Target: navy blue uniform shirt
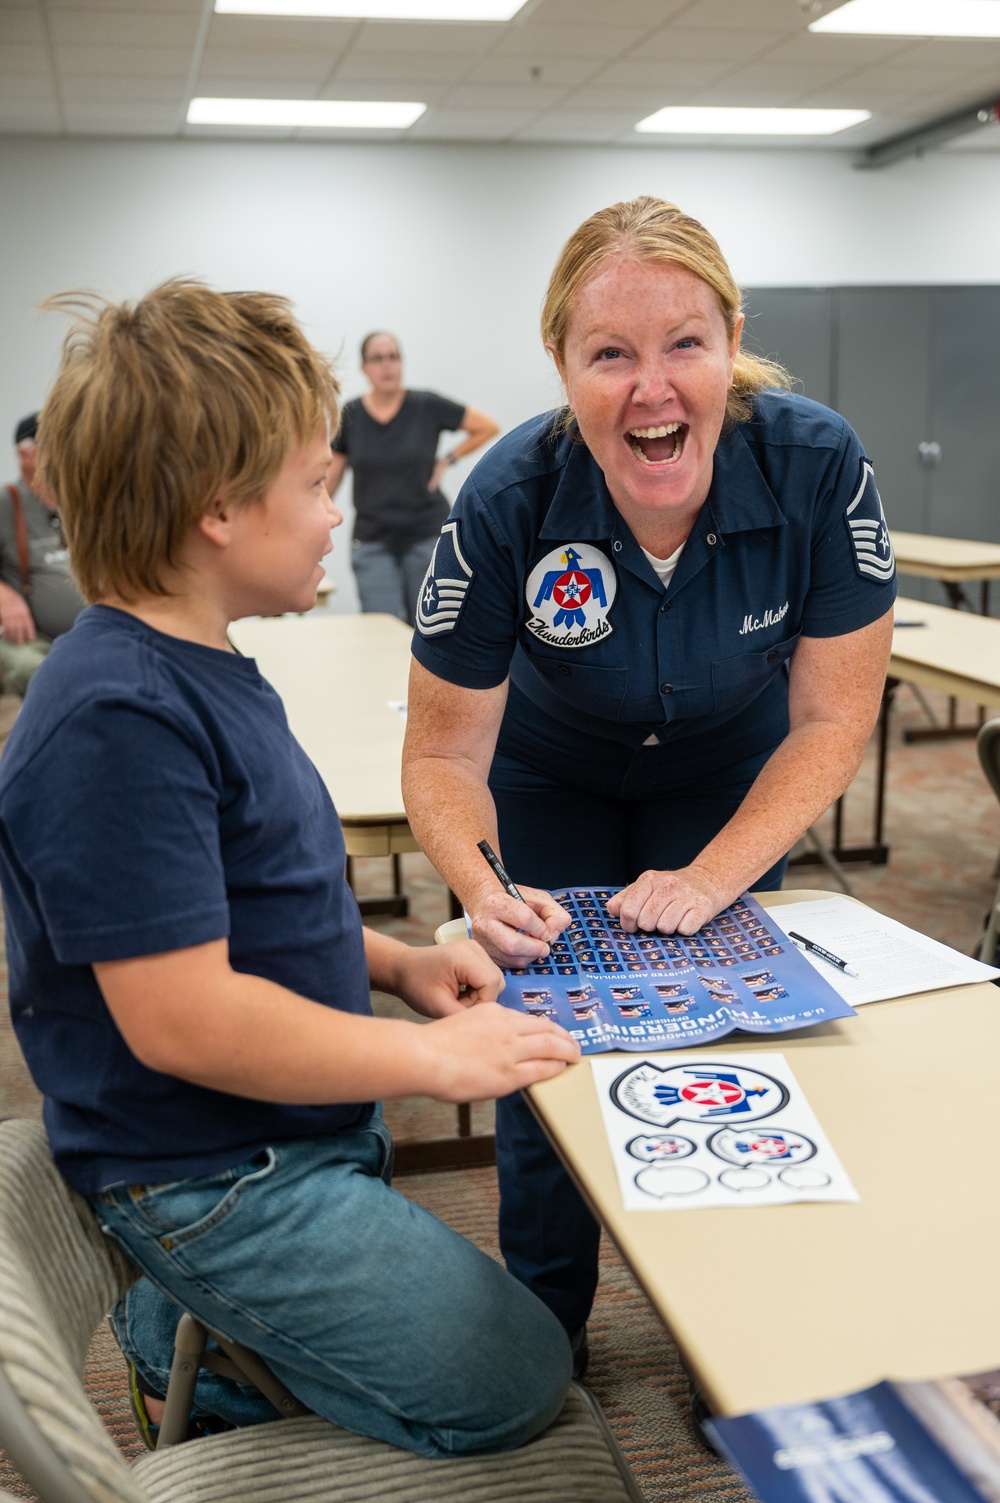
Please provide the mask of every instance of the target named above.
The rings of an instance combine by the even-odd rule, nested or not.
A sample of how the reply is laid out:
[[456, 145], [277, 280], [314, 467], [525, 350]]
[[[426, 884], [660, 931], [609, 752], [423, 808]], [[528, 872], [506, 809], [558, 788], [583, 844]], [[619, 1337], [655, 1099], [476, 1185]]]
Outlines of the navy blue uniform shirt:
[[361, 1015], [370, 1011], [367, 969], [358, 907], [344, 879], [345, 851], [337, 815], [316, 770], [291, 735], [281, 702], [250, 659], [163, 635], [122, 611], [93, 606], [59, 639], [35, 676], [0, 763], [0, 872], [6, 917], [10, 1002], [18, 1040], [44, 1100], [44, 1120], [57, 1164], [74, 1188], [88, 1194], [118, 1183], [162, 1182], [211, 1173], [236, 1164], [269, 1143], [328, 1135], [367, 1122], [371, 1105], [285, 1105], [255, 1101], [192, 1085], [146, 1068], [132, 1055], [106, 1007], [92, 965], [228, 939], [233, 969], [276, 982], [319, 1003]]
[[546, 743], [584, 733], [636, 748], [649, 743], [674, 749], [673, 764], [707, 772], [778, 744], [787, 732], [787, 665], [800, 636], [829, 637], [856, 631], [884, 615], [896, 595], [894, 561], [873, 471], [854, 432], [839, 415], [800, 396], [768, 392], [755, 398], [753, 418], [722, 435], [715, 453], [711, 488], [666, 591], [610, 498], [602, 472], [578, 436], [554, 433], [551, 412], [524, 424], [495, 445], [466, 482], [439, 539], [419, 604], [412, 653], [425, 668], [445, 681], [473, 689], [495, 687], [510, 675], [512, 689], [504, 722], [520, 721], [520, 746], [544, 723]]

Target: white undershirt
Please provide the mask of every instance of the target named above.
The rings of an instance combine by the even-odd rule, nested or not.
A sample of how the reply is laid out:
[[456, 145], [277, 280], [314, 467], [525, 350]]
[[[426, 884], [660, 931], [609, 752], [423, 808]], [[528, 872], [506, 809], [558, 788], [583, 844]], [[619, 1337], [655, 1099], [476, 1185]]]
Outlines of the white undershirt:
[[[648, 550], [642, 549], [643, 553], [665, 589], [668, 587], [684, 548], [684, 542], [668, 558], [663, 559], [651, 554]], [[659, 737], [653, 732], [642, 745], [651, 746], [659, 745]]]
[[685, 545], [683, 542], [668, 558], [664, 559], [656, 556], [643, 548], [642, 551], [666, 590], [674, 573]]

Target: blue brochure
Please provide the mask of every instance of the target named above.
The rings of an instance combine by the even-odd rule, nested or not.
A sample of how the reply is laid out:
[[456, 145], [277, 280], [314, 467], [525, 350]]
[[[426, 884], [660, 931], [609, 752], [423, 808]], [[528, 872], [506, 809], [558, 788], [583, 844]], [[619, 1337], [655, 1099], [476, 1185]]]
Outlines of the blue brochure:
[[544, 961], [506, 973], [506, 985], [499, 999], [504, 1005], [560, 1022], [578, 1040], [585, 1055], [613, 1050], [649, 1051], [698, 1045], [738, 1030], [761, 1034], [780, 1033], [855, 1014], [839, 995], [798, 952], [770, 915], [746, 894], [692, 936], [626, 933], [606, 909], [615, 888], [586, 888], [552, 893], [573, 918]]
[[883, 1382], [862, 1391], [814, 1403], [780, 1406], [736, 1418], [710, 1420], [705, 1426], [713, 1440], [763, 1503], [992, 1503], [1000, 1480], [1000, 1424], [996, 1417], [999, 1372], [994, 1371], [967, 1378], [921, 1383]]

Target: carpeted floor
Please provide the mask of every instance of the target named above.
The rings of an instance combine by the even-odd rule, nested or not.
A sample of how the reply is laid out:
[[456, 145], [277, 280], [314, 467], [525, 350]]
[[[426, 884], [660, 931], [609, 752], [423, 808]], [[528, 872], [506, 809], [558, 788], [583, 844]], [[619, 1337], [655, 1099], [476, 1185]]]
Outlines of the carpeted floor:
[[[899, 738], [903, 725], [924, 723], [922, 713], [909, 690], [902, 689], [894, 724], [886, 834], [893, 853], [888, 867], [851, 869], [856, 894], [874, 907], [969, 953], [974, 949], [996, 887], [995, 868], [1000, 841], [1000, 811], [978, 767], [972, 740], [904, 746]], [[588, 1381], [605, 1410], [649, 1503], [746, 1503], [748, 1495], [729, 1469], [701, 1444], [689, 1421], [686, 1380], [675, 1348], [620, 1259], [605, 1238], [600, 1289], [591, 1325], [592, 1364]], [[399, 1187], [496, 1257], [496, 1188], [492, 1169], [403, 1178]], [[128, 1411], [121, 1359], [109, 1337], [101, 1330], [92, 1345], [86, 1376], [87, 1387], [113, 1437], [129, 1458], [140, 1450]], [[405, 885], [412, 901], [408, 919], [380, 922], [378, 926], [412, 943], [429, 942], [435, 927], [448, 916], [445, 891], [422, 856], [403, 859]], [[23, 1065], [3, 1009], [0, 1019], [0, 1114], [37, 1116], [39, 1099]], [[397, 1138], [451, 1133], [455, 1109], [421, 1099], [390, 1104], [386, 1114]], [[872, 752], [848, 797], [848, 841], [866, 840], [872, 803]], [[375, 892], [389, 881], [388, 862], [358, 862], [359, 891]], [[833, 888], [836, 884], [825, 871], [808, 869], [792, 873], [787, 886]], [[0, 1486], [26, 1499], [32, 1496], [0, 1456]], [[475, 1129], [488, 1131], [492, 1109], [487, 1105], [475, 1108]], [[13, 715], [12, 703], [0, 700], [0, 735]], [[399, 1004], [376, 996], [376, 1009], [392, 1013]], [[939, 711], [944, 701], [930, 696]]]

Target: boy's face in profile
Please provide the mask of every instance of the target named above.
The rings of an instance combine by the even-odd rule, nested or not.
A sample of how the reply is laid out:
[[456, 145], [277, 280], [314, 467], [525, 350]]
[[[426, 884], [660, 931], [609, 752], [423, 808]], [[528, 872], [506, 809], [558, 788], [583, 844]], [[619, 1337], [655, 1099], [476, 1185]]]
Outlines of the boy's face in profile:
[[343, 516], [333, 503], [324, 482], [329, 465], [329, 441], [325, 426], [320, 426], [307, 444], [293, 447], [274, 482], [261, 499], [238, 503], [232, 507], [232, 541], [226, 552], [225, 572], [232, 591], [233, 620], [238, 615], [308, 611], [315, 604], [317, 587], [323, 576], [322, 557], [332, 550], [331, 529], [339, 525]]

